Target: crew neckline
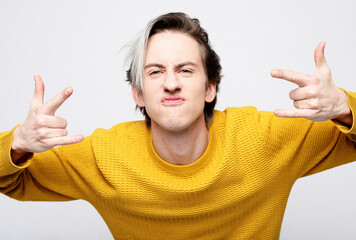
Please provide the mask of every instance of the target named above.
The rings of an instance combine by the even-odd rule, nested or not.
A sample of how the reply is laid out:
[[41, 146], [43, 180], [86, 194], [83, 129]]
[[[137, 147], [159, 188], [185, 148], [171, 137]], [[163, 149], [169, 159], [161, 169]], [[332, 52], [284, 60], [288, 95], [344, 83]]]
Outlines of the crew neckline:
[[212, 122], [209, 128], [209, 141], [207, 146], [204, 152], [197, 160], [192, 163], [185, 165], [176, 165], [168, 162], [163, 159], [159, 156], [155, 150], [152, 141], [151, 128], [149, 132], [149, 137], [147, 138], [148, 144], [147, 144], [149, 152], [153, 161], [160, 167], [164, 170], [173, 174], [182, 175], [187, 175], [192, 174], [198, 171], [204, 167], [212, 158], [215, 151], [217, 139], [216, 128], [216, 124], [215, 117], [213, 117]]

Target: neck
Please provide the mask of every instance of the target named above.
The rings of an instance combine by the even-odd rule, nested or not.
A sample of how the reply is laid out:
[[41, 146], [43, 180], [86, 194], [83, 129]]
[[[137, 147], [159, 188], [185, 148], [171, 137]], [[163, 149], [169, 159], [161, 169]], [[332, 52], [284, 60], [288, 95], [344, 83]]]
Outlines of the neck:
[[202, 156], [206, 149], [209, 142], [209, 132], [205, 124], [204, 116], [202, 115], [196, 122], [186, 129], [178, 131], [172, 131], [163, 129], [157, 124], [153, 122], [151, 127], [152, 131], [152, 142], [155, 150], [159, 156], [167, 162], [176, 165], [186, 165], [195, 162], [198, 158]]

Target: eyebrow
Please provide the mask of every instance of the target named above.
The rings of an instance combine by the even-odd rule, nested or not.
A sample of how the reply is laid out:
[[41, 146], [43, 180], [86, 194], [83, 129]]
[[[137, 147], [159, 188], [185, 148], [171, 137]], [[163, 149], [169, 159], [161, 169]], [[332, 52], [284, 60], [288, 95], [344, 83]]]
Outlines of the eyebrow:
[[[180, 68], [188, 65], [197, 66], [199, 65], [195, 63], [190, 61], [186, 61], [186, 62], [181, 63], [175, 66], [175, 68]], [[145, 69], [152, 67], [164, 68], [164, 65], [157, 63], [152, 63], [145, 65], [144, 68]]]
[[145, 64], [144, 69], [146, 69], [152, 67], [164, 68], [165, 67], [161, 64], [155, 63], [151, 63], [146, 65]]
[[199, 66], [195, 63], [190, 61], [186, 61], [186, 62], [181, 63], [176, 66], [176, 68], [180, 68], [188, 65], [197, 66]]

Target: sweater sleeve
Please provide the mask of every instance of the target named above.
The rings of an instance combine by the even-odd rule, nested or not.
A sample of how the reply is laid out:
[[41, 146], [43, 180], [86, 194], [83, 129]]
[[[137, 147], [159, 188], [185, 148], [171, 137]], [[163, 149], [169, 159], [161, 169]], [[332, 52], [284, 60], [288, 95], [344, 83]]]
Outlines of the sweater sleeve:
[[28, 160], [16, 166], [12, 161], [11, 156], [11, 150], [14, 128], [12, 131], [0, 133], [0, 192], [12, 198], [23, 201], [64, 201], [78, 199], [86, 199], [90, 183], [90, 179], [95, 176], [97, 170], [95, 167], [95, 158], [92, 150], [91, 137], [86, 137], [83, 142], [71, 145], [57, 147], [42, 153], [36, 153], [31, 155]]
[[315, 122], [301, 118], [296, 119], [275, 117], [273, 113], [264, 112], [260, 112], [259, 117], [259, 123], [262, 137], [266, 145], [267, 155], [278, 161], [277, 164], [284, 170], [297, 178], [313, 174], [341, 165], [351, 162], [356, 160], [356, 114], [356, 94], [347, 92], [349, 104], [353, 117], [353, 123], [351, 127], [344, 126], [340, 122], [333, 120], [322, 122]]

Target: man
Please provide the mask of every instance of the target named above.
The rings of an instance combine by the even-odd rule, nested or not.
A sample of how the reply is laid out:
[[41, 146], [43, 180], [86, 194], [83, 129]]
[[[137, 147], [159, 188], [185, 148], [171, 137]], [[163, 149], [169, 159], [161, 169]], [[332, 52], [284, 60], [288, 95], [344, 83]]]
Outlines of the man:
[[72, 93], [72, 89], [68, 88], [43, 105], [44, 84], [39, 76], [35, 76], [35, 91], [28, 116], [24, 122], [11, 131], [0, 134], [0, 191], [18, 200], [36, 200], [59, 201], [83, 199], [91, 203], [102, 216], [115, 238], [120, 239], [277, 239], [290, 189], [298, 178], [353, 161], [356, 157], [354, 119], [352, 113], [356, 108], [355, 96], [334, 86], [324, 55], [325, 43], [320, 43], [315, 51], [316, 74], [312, 76], [280, 69], [272, 70], [271, 76], [294, 82], [300, 87], [290, 92], [296, 110], [276, 110], [274, 114], [267, 112], [260, 112], [251, 107], [241, 108], [228, 108], [224, 112], [213, 111], [220, 79], [221, 68], [219, 58], [209, 45], [208, 35], [200, 26], [198, 21], [182, 13], [170, 13], [159, 17], [151, 22], [133, 45], [130, 54], [131, 63], [127, 79], [132, 85], [132, 94], [137, 105], [145, 115], [146, 120], [119, 124], [108, 130], [98, 129], [90, 136], [67, 136], [66, 121], [53, 114]]

